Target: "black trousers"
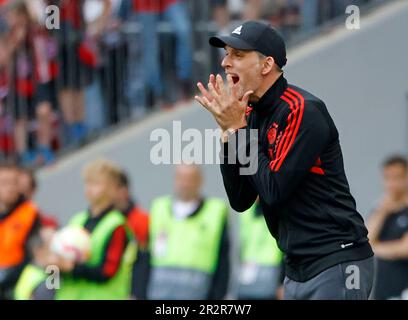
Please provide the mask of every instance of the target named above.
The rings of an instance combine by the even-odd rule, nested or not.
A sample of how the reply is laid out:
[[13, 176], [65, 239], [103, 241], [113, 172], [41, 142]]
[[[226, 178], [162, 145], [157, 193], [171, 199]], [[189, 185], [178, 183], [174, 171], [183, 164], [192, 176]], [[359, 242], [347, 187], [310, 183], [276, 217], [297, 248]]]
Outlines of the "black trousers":
[[285, 300], [367, 300], [370, 296], [373, 284], [374, 270], [374, 259], [371, 257], [367, 259], [356, 261], [352, 261], [338, 264], [323, 271], [311, 279], [305, 282], [298, 282], [286, 277], [284, 281], [284, 296]]

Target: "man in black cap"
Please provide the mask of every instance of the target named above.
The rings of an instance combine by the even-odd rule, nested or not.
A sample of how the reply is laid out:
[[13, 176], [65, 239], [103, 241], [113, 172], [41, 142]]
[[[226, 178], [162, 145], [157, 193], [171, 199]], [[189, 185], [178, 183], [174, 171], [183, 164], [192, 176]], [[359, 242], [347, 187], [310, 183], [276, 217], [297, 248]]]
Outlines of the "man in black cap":
[[[198, 82], [202, 96], [196, 96], [196, 100], [212, 113], [222, 130], [223, 150], [221, 162], [221, 170], [226, 191], [232, 208], [241, 213], [250, 208], [259, 194], [263, 213], [270, 232], [277, 239], [279, 246], [286, 256], [285, 267], [284, 295], [286, 299], [369, 299], [373, 280], [373, 253], [367, 237], [367, 230], [361, 215], [357, 212], [355, 201], [350, 192], [344, 168], [338, 132], [323, 101], [302, 89], [287, 83], [282, 70], [286, 63], [286, 51], [283, 39], [272, 27], [261, 22], [249, 21], [234, 30], [231, 35], [209, 38], [212, 46], [225, 48], [226, 55], [221, 64], [227, 75], [227, 84], [224, 84], [222, 77], [210, 75], [208, 89]], [[257, 172], [244, 176], [241, 169], [249, 166], [240, 160], [249, 152], [250, 166], [256, 162]], [[253, 129], [257, 129], [256, 140], [257, 149], [254, 155], [251, 138]]]

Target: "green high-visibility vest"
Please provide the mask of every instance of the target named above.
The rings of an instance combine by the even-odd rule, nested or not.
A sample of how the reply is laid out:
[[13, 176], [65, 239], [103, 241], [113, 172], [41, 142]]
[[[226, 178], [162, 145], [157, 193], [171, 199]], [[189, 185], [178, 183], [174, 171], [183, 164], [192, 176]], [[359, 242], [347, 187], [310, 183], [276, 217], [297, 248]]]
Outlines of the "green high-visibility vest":
[[[99, 283], [83, 279], [74, 279], [68, 276], [64, 276], [61, 282], [61, 287], [56, 294], [56, 299], [61, 300], [117, 300], [128, 299], [130, 295], [132, 266], [135, 260], [137, 248], [134, 240], [129, 231], [128, 232], [129, 242], [125, 251], [119, 268], [114, 276], [104, 283]], [[119, 211], [113, 210], [106, 214], [98, 224], [91, 234], [91, 255], [89, 261], [85, 264], [90, 267], [95, 267], [99, 265], [103, 262], [104, 249], [113, 232], [117, 227], [126, 225], [126, 219]], [[85, 211], [78, 214], [71, 220], [70, 225], [83, 227], [89, 217], [89, 213]]]
[[282, 260], [282, 253], [278, 247], [276, 241], [270, 233], [267, 226], [263, 215], [256, 215], [257, 202], [252, 207], [245, 212], [240, 214], [240, 230], [241, 262], [251, 262], [263, 266], [278, 266]]
[[[205, 200], [201, 209], [196, 214], [185, 219], [179, 220], [174, 217], [172, 210], [172, 200], [170, 196], [157, 198], [153, 203], [151, 208], [150, 233], [150, 246], [152, 258], [152, 265], [155, 267], [171, 267], [185, 269], [196, 270], [210, 274], [214, 273], [217, 265], [219, 250], [222, 234], [225, 224], [228, 210], [226, 204], [220, 199], [212, 198]], [[158, 242], [165, 242], [162, 254], [157, 252], [157, 246], [161, 244]]]
[[39, 267], [32, 264], [28, 264], [23, 270], [18, 280], [14, 290], [14, 300], [30, 300], [35, 289], [43, 282], [47, 279], [47, 275], [43, 269]]

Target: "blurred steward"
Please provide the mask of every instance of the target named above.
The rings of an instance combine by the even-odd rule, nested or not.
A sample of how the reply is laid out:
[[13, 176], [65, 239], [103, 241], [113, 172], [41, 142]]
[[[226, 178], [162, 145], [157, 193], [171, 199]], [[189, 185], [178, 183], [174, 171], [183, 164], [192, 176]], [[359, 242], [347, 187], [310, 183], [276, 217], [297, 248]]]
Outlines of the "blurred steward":
[[150, 234], [151, 270], [148, 289], [148, 299], [163, 299], [179, 300], [186, 299], [224, 299], [227, 293], [229, 278], [229, 240], [227, 228], [228, 208], [224, 201], [216, 198], [206, 198], [201, 195], [202, 175], [200, 168], [195, 165], [180, 165], [176, 167], [175, 178], [175, 195], [157, 198], [152, 204], [150, 214]]
[[10, 298], [9, 294], [13, 288], [21, 272], [28, 260], [26, 244], [27, 240], [32, 232], [39, 226], [39, 219], [36, 206], [30, 201], [25, 199], [23, 195], [20, 193], [18, 181], [19, 177], [19, 168], [11, 164], [0, 164], [0, 299], [5, 298]]
[[50, 244], [55, 230], [49, 229], [39, 229], [38, 227], [30, 237], [27, 243], [27, 249], [30, 256], [30, 260], [21, 273], [14, 290], [13, 298], [16, 300], [51, 300], [54, 296], [54, 291], [47, 287], [47, 278], [52, 274], [47, 272], [47, 268], [53, 265], [58, 258], [50, 249]]
[[61, 288], [55, 292], [55, 299], [82, 300], [98, 300], [127, 299], [131, 296], [131, 284], [132, 268], [136, 255], [136, 245], [132, 234], [128, 230], [125, 216], [115, 209], [118, 176], [121, 170], [109, 161], [100, 159], [88, 164], [84, 170], [85, 194], [89, 204], [89, 208], [75, 215], [70, 221], [70, 225], [84, 227], [91, 235], [91, 257], [86, 263], [79, 264], [60, 258], [56, 264], [63, 273]]
[[251, 208], [239, 216], [240, 226], [240, 268], [238, 294], [239, 299], [273, 300], [277, 298], [277, 291], [282, 282], [282, 269], [283, 255], [277, 245], [276, 241], [271, 235], [267, 227], [258, 199]]

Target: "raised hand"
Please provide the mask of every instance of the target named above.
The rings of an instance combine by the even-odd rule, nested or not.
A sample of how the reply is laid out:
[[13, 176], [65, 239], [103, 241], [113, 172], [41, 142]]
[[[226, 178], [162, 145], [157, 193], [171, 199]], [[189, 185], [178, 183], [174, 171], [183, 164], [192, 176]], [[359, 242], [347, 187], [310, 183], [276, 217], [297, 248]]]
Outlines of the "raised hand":
[[195, 96], [195, 99], [211, 113], [223, 131], [230, 129], [238, 129], [247, 125], [245, 114], [249, 98], [253, 91], [247, 91], [241, 99], [239, 98], [236, 86], [235, 86], [231, 75], [227, 75], [227, 85], [224, 85], [224, 81], [220, 75], [215, 76], [210, 74], [210, 76], [207, 90], [200, 81], [197, 86], [202, 95], [200, 96]]

